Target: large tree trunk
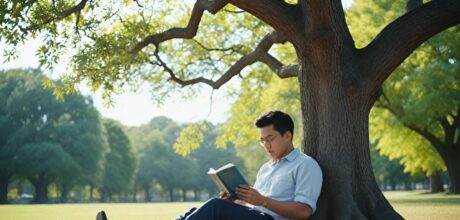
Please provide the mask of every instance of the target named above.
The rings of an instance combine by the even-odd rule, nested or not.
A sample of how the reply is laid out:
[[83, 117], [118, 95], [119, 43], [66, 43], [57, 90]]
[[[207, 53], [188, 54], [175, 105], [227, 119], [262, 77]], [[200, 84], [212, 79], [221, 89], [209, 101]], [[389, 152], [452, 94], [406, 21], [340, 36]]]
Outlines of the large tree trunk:
[[4, 179], [0, 180], [0, 204], [8, 204], [8, 189], [9, 181], [7, 180], [2, 180]]
[[175, 189], [171, 188], [167, 190], [169, 191], [170, 202], [173, 202], [174, 201], [174, 197], [173, 192], [174, 194], [174, 190]]
[[443, 192], [444, 191], [443, 184], [441, 177], [440, 172], [434, 172], [430, 177], [430, 183], [431, 193]]
[[[314, 157], [322, 168], [324, 181], [320, 197], [317, 205], [318, 209], [312, 219], [401, 219], [400, 215], [396, 212], [384, 197], [375, 180], [371, 166], [369, 146], [368, 117], [370, 110], [376, 97], [365, 93], [360, 90], [361, 83], [355, 78], [354, 55], [349, 48], [342, 48], [341, 43], [334, 46], [334, 37], [327, 35], [331, 33], [317, 33], [321, 38], [314, 38], [303, 48], [296, 47], [301, 67], [301, 75], [299, 76], [304, 134], [303, 146], [306, 153]], [[308, 51], [316, 51], [309, 54]]]
[[194, 192], [194, 201], [199, 201], [200, 199], [200, 191], [197, 189], [195, 189]]
[[94, 186], [92, 184], [90, 185], [89, 194], [90, 192], [89, 196], [89, 200], [92, 202], [94, 198], [93, 194], [94, 190]]
[[187, 190], [186, 189], [182, 189], [182, 199], [185, 203], [186, 199], [186, 192]]
[[62, 203], [66, 203], [68, 198], [68, 194], [70, 190], [69, 184], [64, 183], [61, 187], [62, 187], [61, 190], [61, 195], [60, 202]]
[[148, 186], [144, 186], [143, 188], [144, 190], [145, 202], [149, 202], [151, 201], [150, 194], [150, 186], [146, 185]]
[[49, 184], [45, 179], [44, 175], [40, 174], [38, 178], [34, 180], [30, 179], [29, 179], [35, 189], [35, 194], [32, 203], [38, 203], [40, 204], [49, 202], [48, 201], [48, 186]]
[[459, 150], [453, 154], [449, 160], [445, 160], [448, 171], [448, 174], [450, 182], [449, 189], [449, 193], [456, 194], [460, 194], [460, 148]]

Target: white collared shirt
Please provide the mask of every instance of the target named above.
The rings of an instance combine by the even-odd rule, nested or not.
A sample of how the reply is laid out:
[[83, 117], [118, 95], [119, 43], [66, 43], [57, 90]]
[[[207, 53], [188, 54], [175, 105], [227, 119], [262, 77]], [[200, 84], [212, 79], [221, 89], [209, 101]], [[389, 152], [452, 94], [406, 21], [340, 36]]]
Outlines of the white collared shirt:
[[[300, 202], [308, 205], [311, 207], [313, 214], [316, 210], [316, 203], [320, 193], [322, 184], [322, 172], [317, 162], [312, 158], [303, 153], [301, 153], [299, 149], [294, 149], [289, 154], [277, 161], [271, 160], [262, 165], [258, 173], [254, 187], [260, 194], [278, 201], [291, 202]], [[254, 208], [260, 211], [271, 215], [277, 220], [287, 220], [289, 219], [269, 210], [262, 206], [255, 206]]]

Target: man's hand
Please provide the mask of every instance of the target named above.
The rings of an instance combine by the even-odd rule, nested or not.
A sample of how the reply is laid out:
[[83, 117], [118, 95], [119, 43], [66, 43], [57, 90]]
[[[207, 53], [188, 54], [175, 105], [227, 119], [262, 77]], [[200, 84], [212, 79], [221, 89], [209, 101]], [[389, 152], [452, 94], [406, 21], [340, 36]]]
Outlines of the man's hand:
[[246, 185], [238, 185], [240, 186], [236, 189], [236, 193], [240, 199], [244, 201], [253, 205], [258, 205], [256, 206], [262, 205], [265, 197], [263, 196], [255, 189]]
[[219, 196], [220, 199], [222, 199], [232, 202], [236, 199], [234, 198], [232, 198], [231, 195], [223, 191], [220, 191]]

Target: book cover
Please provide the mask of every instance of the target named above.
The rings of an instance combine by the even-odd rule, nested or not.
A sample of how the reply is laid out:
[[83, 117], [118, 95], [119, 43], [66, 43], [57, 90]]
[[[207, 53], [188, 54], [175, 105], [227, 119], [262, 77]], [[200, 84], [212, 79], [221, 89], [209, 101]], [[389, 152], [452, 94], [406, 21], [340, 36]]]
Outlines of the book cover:
[[238, 197], [235, 190], [240, 184], [245, 185], [249, 185], [248, 183], [241, 173], [234, 164], [230, 163], [229, 163], [216, 170], [212, 168], [209, 169], [208, 173], [219, 188], [220, 190], [228, 193], [234, 198], [238, 198]]

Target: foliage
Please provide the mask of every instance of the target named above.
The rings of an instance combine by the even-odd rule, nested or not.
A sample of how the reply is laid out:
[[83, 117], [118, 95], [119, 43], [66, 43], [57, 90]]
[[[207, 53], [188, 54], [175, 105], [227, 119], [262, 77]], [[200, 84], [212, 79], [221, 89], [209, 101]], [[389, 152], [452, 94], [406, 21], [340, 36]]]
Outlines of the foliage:
[[[42, 66], [49, 68], [63, 59], [69, 58], [70, 71], [61, 75], [66, 87], [53, 86], [59, 95], [73, 89], [76, 84], [83, 82], [88, 83], [93, 90], [102, 89], [105, 97], [109, 99], [111, 94], [128, 85], [135, 89], [145, 81], [152, 86], [154, 99], [160, 103], [172, 94], [171, 90], [179, 87], [176, 83], [172, 82], [167, 71], [157, 61], [154, 54], [156, 48], [149, 47], [136, 54], [131, 51], [139, 42], [150, 34], [163, 32], [171, 27], [186, 27], [192, 8], [192, 1], [179, 2], [164, 0], [154, 2], [145, 0], [133, 1], [81, 1], [82, 5], [75, 5], [74, 1], [63, 0], [59, 1], [39, 1], [19, 2], [12, 4], [3, 1], [0, 5], [0, 30], [0, 39], [12, 47], [4, 54], [8, 60], [15, 57], [14, 47], [30, 37], [43, 38], [43, 43], [37, 51]], [[248, 13], [235, 13], [236, 8], [230, 5], [216, 15], [205, 14], [200, 24], [200, 30], [193, 40], [183, 39], [171, 40], [160, 45], [161, 51], [174, 51], [169, 53], [159, 52], [159, 56], [170, 64], [169, 68], [177, 72], [179, 77], [189, 79], [201, 75], [205, 75], [211, 78], [225, 70], [243, 54], [251, 50], [261, 37], [271, 29]], [[202, 87], [196, 86], [181, 91], [184, 98], [194, 94]], [[82, 11], [79, 6], [84, 6]]]
[[1, 86], [2, 96], [7, 98], [2, 99], [2, 134], [6, 135], [0, 150], [1, 157], [9, 158], [3, 161], [6, 166], [1, 166], [1, 173], [10, 172], [12, 167], [16, 175], [26, 177], [34, 184], [48, 184], [54, 181], [58, 181], [62, 184], [70, 185], [77, 184], [91, 184], [101, 171], [100, 160], [106, 148], [106, 144], [104, 140], [98, 112], [94, 108], [91, 99], [77, 94], [67, 95], [63, 101], [58, 101], [53, 94], [53, 90], [42, 88], [42, 81], [46, 79], [39, 71], [15, 70], [1, 72]]
[[109, 197], [115, 194], [120, 194], [128, 192], [131, 187], [134, 175], [134, 171], [136, 166], [136, 159], [131, 149], [131, 144], [127, 136], [124, 132], [121, 125], [115, 121], [106, 119], [104, 120], [104, 124], [107, 134], [108, 143], [110, 150], [105, 156], [104, 176], [103, 177], [101, 189], [104, 195]]
[[[405, 166], [405, 171], [414, 174], [421, 174], [430, 175], [439, 170], [446, 170], [446, 166], [437, 152], [428, 141], [407, 127], [414, 125], [427, 130], [443, 141], [444, 135], [438, 119], [456, 113], [460, 106], [460, 66], [458, 62], [460, 55], [457, 43], [460, 38], [459, 26], [455, 26], [432, 38], [421, 46], [401, 64], [383, 85], [383, 95], [370, 113], [370, 135], [372, 140], [379, 140], [378, 148], [384, 155], [388, 155], [390, 159], [401, 158], [401, 163]], [[380, 30], [397, 17], [404, 13], [404, 2], [393, 2], [381, 1], [365, 2], [357, 1], [354, 7], [349, 10], [347, 17], [351, 31], [358, 47], [368, 44]]]

